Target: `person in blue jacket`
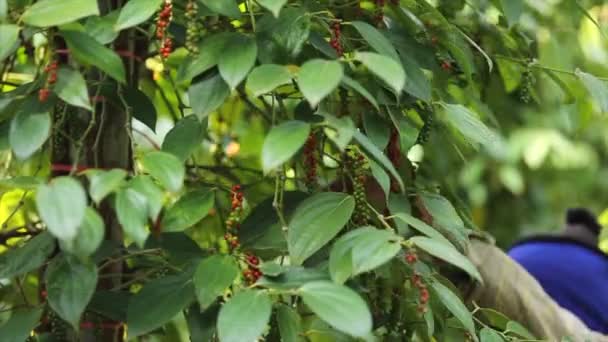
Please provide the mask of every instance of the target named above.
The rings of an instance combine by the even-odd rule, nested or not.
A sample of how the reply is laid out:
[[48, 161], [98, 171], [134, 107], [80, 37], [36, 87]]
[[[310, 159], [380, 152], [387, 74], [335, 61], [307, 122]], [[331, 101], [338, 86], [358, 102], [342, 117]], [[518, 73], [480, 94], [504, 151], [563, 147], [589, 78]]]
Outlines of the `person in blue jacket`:
[[598, 238], [601, 228], [594, 215], [586, 209], [578, 208], [567, 210], [565, 229], [558, 235], [538, 235], [527, 238], [516, 243], [508, 252], [509, 256], [525, 268], [541, 285], [545, 291], [550, 296], [562, 307], [568, 310], [581, 319], [590, 329], [606, 334], [608, 333], [608, 255], [598, 249]]

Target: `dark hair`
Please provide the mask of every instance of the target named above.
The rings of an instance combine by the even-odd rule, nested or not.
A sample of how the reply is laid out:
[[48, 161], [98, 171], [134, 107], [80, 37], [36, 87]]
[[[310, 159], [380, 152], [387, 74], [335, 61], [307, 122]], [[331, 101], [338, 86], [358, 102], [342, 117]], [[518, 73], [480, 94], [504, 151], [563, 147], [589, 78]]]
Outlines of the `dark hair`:
[[585, 226], [587, 228], [597, 235], [601, 231], [601, 226], [598, 222], [594, 214], [588, 210], [584, 208], [572, 208], [567, 210], [566, 219], [566, 223], [572, 225], [576, 224]]

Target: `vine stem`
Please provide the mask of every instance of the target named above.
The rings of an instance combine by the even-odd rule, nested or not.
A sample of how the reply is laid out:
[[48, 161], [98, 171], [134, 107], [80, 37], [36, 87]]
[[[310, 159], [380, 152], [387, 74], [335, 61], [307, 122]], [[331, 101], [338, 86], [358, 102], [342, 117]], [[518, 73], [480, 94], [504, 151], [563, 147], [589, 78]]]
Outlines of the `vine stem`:
[[[530, 67], [541, 70], [545, 70], [568, 75], [575, 77], [577, 77], [576, 72], [572, 71], [555, 68], [544, 66], [537, 63], [532, 63]], [[529, 63], [528, 61], [521, 59], [507, 56], [499, 55], [494, 55], [494, 58], [501, 59], [509, 61], [523, 65], [528, 65]], [[595, 76], [598, 79], [604, 81], [608, 81], [608, 78]]]
[[273, 203], [273, 207], [277, 215], [282, 226], [282, 230], [285, 231], [288, 229], [288, 226], [282, 211], [283, 205], [282, 201], [283, 197], [283, 193], [284, 187], [282, 183], [282, 173], [277, 173], [275, 180], [275, 189]]

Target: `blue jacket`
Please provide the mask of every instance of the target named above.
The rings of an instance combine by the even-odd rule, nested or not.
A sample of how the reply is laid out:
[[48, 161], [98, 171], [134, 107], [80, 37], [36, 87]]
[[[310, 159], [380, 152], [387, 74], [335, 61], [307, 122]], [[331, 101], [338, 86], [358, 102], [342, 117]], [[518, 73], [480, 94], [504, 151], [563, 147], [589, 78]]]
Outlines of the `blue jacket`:
[[527, 239], [518, 243], [507, 253], [528, 271], [541, 285], [544, 289], [559, 305], [575, 314], [592, 330], [606, 334], [608, 333], [608, 256], [597, 249], [569, 237], [541, 236]]

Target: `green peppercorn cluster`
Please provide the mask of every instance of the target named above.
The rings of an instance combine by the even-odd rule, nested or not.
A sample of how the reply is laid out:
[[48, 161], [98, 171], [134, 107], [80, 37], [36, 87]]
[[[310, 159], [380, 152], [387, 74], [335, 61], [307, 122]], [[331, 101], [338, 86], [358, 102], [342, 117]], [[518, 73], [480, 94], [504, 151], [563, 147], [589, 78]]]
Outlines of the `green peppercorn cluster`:
[[428, 142], [434, 123], [434, 118], [432, 114], [431, 113], [427, 113], [427, 114], [423, 116], [423, 122], [424, 122], [422, 127], [417, 138], [416, 144], [420, 144], [423, 145], [427, 142]]
[[197, 20], [198, 10], [198, 6], [196, 2], [191, 0], [186, 5], [185, 15], [187, 23], [186, 34], [186, 39], [185, 46], [191, 55], [198, 55], [199, 52], [198, 43], [200, 39], [200, 33], [201, 29], [200, 25]]
[[528, 103], [531, 101], [531, 95], [534, 87], [536, 83], [536, 79], [533, 73], [532, 66], [533, 62], [531, 60], [527, 65], [525, 70], [522, 75], [522, 77], [519, 94], [521, 102]]
[[370, 168], [369, 162], [357, 146], [353, 145], [349, 145], [346, 149], [345, 154], [345, 164], [351, 175], [353, 195], [355, 199], [355, 208], [352, 220], [355, 225], [362, 226], [368, 224], [372, 215], [371, 211], [367, 204], [366, 197], [366, 183]]

